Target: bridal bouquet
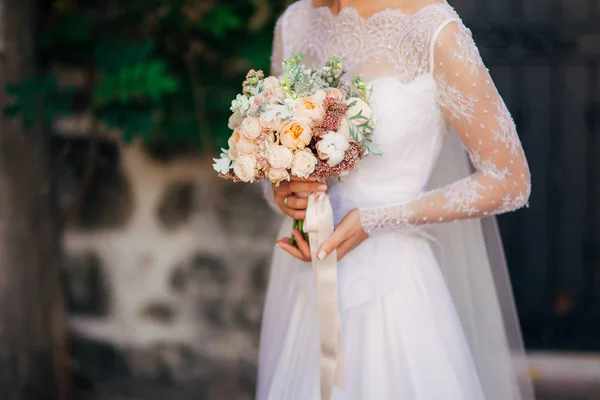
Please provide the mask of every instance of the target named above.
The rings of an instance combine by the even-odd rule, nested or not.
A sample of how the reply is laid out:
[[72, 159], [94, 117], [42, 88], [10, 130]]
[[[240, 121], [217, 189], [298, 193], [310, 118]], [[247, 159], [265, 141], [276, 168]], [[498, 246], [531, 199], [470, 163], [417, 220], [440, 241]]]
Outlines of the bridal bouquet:
[[[357, 161], [371, 153], [380, 153], [371, 139], [374, 128], [374, 114], [368, 103], [372, 88], [358, 76], [348, 81], [341, 80], [345, 74], [341, 58], [337, 56], [330, 56], [326, 65], [319, 69], [308, 69], [301, 64], [302, 55], [296, 54], [282, 63], [283, 75], [279, 77], [265, 77], [262, 71], [251, 70], [243, 83], [243, 90], [232, 103], [229, 127], [233, 132], [219, 159], [215, 159], [214, 169], [218, 172], [220, 177], [239, 182], [254, 182], [264, 178], [277, 185], [282, 181], [289, 180], [291, 175], [305, 179], [313, 176], [321, 180], [343, 176], [353, 169]], [[302, 230], [302, 221], [294, 221], [294, 227]]]

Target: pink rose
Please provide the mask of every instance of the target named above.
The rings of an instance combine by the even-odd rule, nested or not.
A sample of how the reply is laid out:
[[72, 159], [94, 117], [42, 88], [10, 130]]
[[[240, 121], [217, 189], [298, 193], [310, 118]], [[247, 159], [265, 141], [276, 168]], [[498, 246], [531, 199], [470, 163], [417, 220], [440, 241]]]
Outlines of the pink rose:
[[280, 140], [281, 144], [291, 150], [301, 149], [307, 146], [312, 139], [312, 131], [307, 122], [297, 120], [293, 120], [287, 122], [282, 128], [280, 132]]
[[239, 132], [246, 138], [250, 140], [256, 140], [262, 133], [262, 127], [258, 118], [254, 117], [246, 117], [242, 122], [239, 128]]
[[263, 82], [263, 91], [270, 93], [274, 97], [280, 100], [282, 100], [286, 97], [282, 86], [277, 78], [271, 76], [266, 78]]
[[290, 167], [293, 161], [294, 156], [291, 150], [284, 146], [278, 145], [269, 145], [267, 149], [267, 154], [268, 160], [273, 169], [286, 169]]
[[248, 108], [247, 114], [253, 115], [257, 113], [260, 107], [266, 104], [268, 104], [272, 102], [273, 95], [269, 92], [264, 91], [260, 93], [252, 98], [251, 97], [252, 103], [249, 109]]
[[289, 181], [290, 177], [289, 172], [285, 169], [281, 169], [271, 168], [268, 172], [268, 177], [270, 181], [277, 185], [282, 181], [287, 180], [285, 181]]
[[235, 174], [241, 181], [246, 182], [253, 182], [256, 176], [256, 161], [253, 156], [245, 155], [241, 155], [234, 161], [233, 169]]

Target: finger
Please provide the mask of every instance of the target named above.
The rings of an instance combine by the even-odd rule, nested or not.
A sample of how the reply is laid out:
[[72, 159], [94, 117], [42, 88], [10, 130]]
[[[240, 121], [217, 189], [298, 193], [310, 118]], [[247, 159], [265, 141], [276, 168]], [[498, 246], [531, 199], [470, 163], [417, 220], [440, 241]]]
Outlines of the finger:
[[287, 215], [293, 219], [298, 220], [304, 220], [306, 217], [306, 210], [296, 210], [285, 206], [283, 207], [280, 206], [280, 208], [285, 215]]
[[290, 244], [290, 240], [289, 238], [285, 238], [280, 240], [276, 243], [276, 246], [302, 261], [307, 262], [309, 261], [298, 248], [295, 247]]
[[285, 199], [293, 195], [293, 193], [291, 192], [278, 192], [280, 193], [275, 193], [274, 200], [280, 207], [287, 207]]
[[311, 258], [311, 254], [310, 247], [309, 243], [305, 240], [303, 234], [297, 229], [293, 229], [292, 233], [296, 241], [297, 246], [300, 251], [301, 251], [305, 258], [310, 260]]
[[337, 250], [337, 260], [340, 261], [349, 253], [355, 248], [354, 243], [350, 240], [346, 240], [340, 244], [336, 250]]
[[297, 177], [298, 176], [291, 175], [291, 180], [294, 181], [317, 181], [317, 177], [315, 176], [310, 176], [309, 178], [305, 179]]
[[346, 230], [338, 228], [334, 232], [322, 245], [318, 251], [317, 257], [320, 261], [324, 259], [341, 245], [345, 241], [346, 237]]
[[290, 189], [290, 182], [286, 181], [283, 181], [278, 184], [280, 185], [272, 184], [273, 189], [275, 193], [289, 193], [293, 192]]
[[284, 198], [284, 203], [288, 208], [296, 210], [306, 210], [306, 209], [308, 205], [308, 199], [299, 197], [297, 196], [288, 196], [286, 202]]
[[327, 189], [327, 184], [318, 182], [294, 181], [290, 181], [289, 184], [289, 190], [292, 192], [311, 192], [309, 193], [318, 192], [325, 192]]

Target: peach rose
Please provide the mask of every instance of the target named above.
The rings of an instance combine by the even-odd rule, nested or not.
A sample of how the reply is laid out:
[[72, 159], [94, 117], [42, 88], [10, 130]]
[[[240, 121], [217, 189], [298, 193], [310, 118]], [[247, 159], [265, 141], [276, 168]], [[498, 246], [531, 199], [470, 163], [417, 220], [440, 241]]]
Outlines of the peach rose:
[[319, 89], [311, 96], [314, 100], [322, 104], [324, 102], [327, 95], [327, 93], [325, 90], [321, 89]]
[[291, 150], [284, 146], [278, 145], [269, 145], [267, 149], [267, 154], [268, 160], [273, 169], [285, 169], [289, 168], [292, 164], [294, 156]]
[[341, 101], [345, 101], [345, 94], [340, 90], [336, 88], [330, 88], [328, 91], [328, 95], [332, 97], [338, 101], [341, 102]]
[[312, 131], [308, 123], [300, 120], [293, 120], [287, 122], [282, 128], [280, 132], [280, 143], [291, 150], [301, 149], [307, 146], [310, 142], [312, 138]]
[[307, 179], [314, 172], [316, 165], [318, 161], [316, 157], [309, 151], [301, 150], [297, 150], [294, 155], [291, 172], [296, 176], [303, 179]]
[[237, 157], [234, 163], [233, 168], [235, 174], [241, 181], [246, 182], [253, 182], [255, 178], [256, 174], [256, 161], [254, 157], [249, 155], [241, 155]]
[[230, 149], [235, 157], [230, 157], [233, 161], [237, 156], [241, 155], [245, 155], [252, 154], [256, 151], [256, 144], [241, 135], [238, 128], [233, 134], [230, 138], [228, 142]]
[[246, 117], [242, 122], [239, 128], [239, 132], [246, 138], [253, 141], [257, 139], [262, 133], [262, 127], [258, 118], [256, 117]]
[[286, 170], [288, 169], [280, 169], [272, 168], [268, 171], [267, 175], [270, 181], [277, 185], [282, 181], [287, 180], [285, 181], [290, 181], [290, 176], [288, 171]]
[[298, 118], [305, 119], [310, 119], [316, 121], [322, 121], [325, 116], [325, 110], [323, 106], [323, 101], [319, 101], [315, 96], [308, 96], [299, 100], [295, 107], [295, 114]]
[[243, 120], [243, 118], [240, 113], [239, 111], [236, 111], [229, 119], [228, 125], [229, 129], [234, 130], [240, 126]]
[[282, 119], [276, 119], [272, 121], [267, 121], [266, 118], [266, 113], [265, 115], [264, 113], [260, 115], [260, 123], [263, 129], [268, 130], [275, 131], [277, 132], [281, 130], [286, 121]]
[[229, 148], [227, 154], [229, 158], [233, 161], [237, 158], [237, 153], [236, 148], [237, 140], [239, 140], [239, 132], [237, 135], [235, 131], [234, 132], [231, 136], [228, 141], [228, 146]]

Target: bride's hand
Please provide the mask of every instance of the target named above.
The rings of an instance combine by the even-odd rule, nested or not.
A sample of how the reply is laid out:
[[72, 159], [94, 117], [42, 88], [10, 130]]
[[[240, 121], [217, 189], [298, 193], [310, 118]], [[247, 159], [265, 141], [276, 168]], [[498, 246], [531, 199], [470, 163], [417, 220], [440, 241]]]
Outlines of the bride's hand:
[[369, 237], [367, 233], [365, 232], [361, 223], [358, 209], [353, 209], [344, 217], [330, 238], [327, 239], [322, 245], [317, 254], [317, 256], [321, 261], [335, 250], [337, 250], [337, 257], [338, 261], [343, 259], [348, 253], [357, 247]]
[[308, 196], [313, 192], [323, 192], [327, 190], [327, 183], [319, 182], [314, 178], [302, 179], [292, 176], [290, 182], [283, 181], [277, 186], [273, 184], [273, 190], [274, 200], [284, 214], [288, 215], [294, 219], [301, 220], [305, 219], [305, 213], [308, 201]]
[[[338, 261], [342, 260], [350, 251], [357, 247], [369, 237], [364, 230], [360, 221], [359, 213], [357, 209], [352, 209], [342, 220], [330, 238], [325, 241], [317, 253], [317, 257], [321, 260], [325, 258], [335, 250], [337, 250], [337, 257]], [[309, 245], [298, 230], [294, 230], [293, 235], [296, 240], [298, 247], [291, 246], [289, 237], [277, 242], [277, 246], [299, 259], [306, 262], [311, 262], [311, 254]]]

